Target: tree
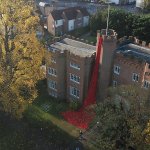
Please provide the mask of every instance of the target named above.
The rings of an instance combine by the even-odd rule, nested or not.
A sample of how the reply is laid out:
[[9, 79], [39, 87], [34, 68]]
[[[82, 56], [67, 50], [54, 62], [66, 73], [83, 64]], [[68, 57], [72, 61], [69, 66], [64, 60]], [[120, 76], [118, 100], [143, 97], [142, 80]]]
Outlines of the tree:
[[92, 16], [91, 15], [90, 24], [90, 29], [92, 33], [97, 33], [97, 30], [106, 28], [106, 18], [107, 12], [105, 11], [101, 12], [103, 11], [99, 11], [99, 12]]
[[44, 54], [44, 50], [42, 46], [36, 37], [36, 29], [39, 20], [37, 16], [34, 16], [33, 9], [31, 5], [30, 7], [27, 1], [21, 0], [0, 0], [0, 110], [10, 114], [16, 117], [21, 117], [26, 105], [30, 103], [35, 99], [37, 95], [36, 86], [37, 81], [41, 78], [41, 73], [40, 68], [42, 60]]
[[[146, 42], [150, 42], [150, 30], [149, 26], [150, 22], [150, 15], [148, 14], [144, 14], [140, 15], [134, 14], [127, 12], [124, 11], [120, 9], [110, 9], [109, 26], [110, 29], [114, 29], [117, 32], [118, 36], [118, 37], [129, 36], [134, 36], [138, 37], [141, 40], [145, 40]], [[105, 29], [106, 27], [107, 10], [102, 10], [104, 11], [101, 11], [92, 16], [91, 20], [90, 21], [90, 28], [91, 32], [96, 33], [97, 30]]]
[[137, 87], [131, 86], [122, 86], [118, 88], [109, 89], [109, 94], [107, 100], [106, 100], [102, 103], [98, 104], [97, 110], [96, 111], [97, 115], [97, 119], [96, 119], [100, 124], [97, 132], [98, 132], [97, 136], [99, 136], [97, 141], [99, 144], [99, 149], [103, 150], [104, 149], [111, 149], [126, 150], [129, 148], [148, 150], [149, 150], [150, 146], [150, 135], [149, 122], [150, 112], [148, 103], [149, 103], [147, 98], [148, 96], [148, 92], [143, 89]]
[[149, 35], [150, 31], [149, 25], [150, 23], [150, 14], [145, 14], [147, 15], [139, 15], [138, 18], [134, 19], [133, 23], [133, 27], [132, 31], [133, 35], [138, 37], [140, 40], [144, 40], [148, 42], [150, 42], [150, 33]]

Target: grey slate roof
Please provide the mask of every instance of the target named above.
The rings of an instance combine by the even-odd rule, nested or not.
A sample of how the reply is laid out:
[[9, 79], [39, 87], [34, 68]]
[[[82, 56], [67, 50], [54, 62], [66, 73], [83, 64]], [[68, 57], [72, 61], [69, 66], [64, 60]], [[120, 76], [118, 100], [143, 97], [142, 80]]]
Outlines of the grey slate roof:
[[54, 20], [59, 20], [63, 19], [62, 16], [62, 10], [53, 10], [51, 13], [52, 16]]
[[55, 51], [59, 51], [63, 53], [65, 49], [66, 50], [69, 51], [71, 53], [81, 57], [91, 57], [96, 51], [96, 47], [88, 44], [83, 43], [83, 42], [76, 41], [71, 39], [66, 38], [62, 40], [62, 41], [54, 43], [55, 44], [50, 45], [49, 50], [52, 51], [50, 50]]
[[133, 44], [130, 43], [130, 44], [125, 45], [118, 48], [116, 50], [117, 53], [121, 53], [125, 55], [123, 56], [131, 56], [140, 60], [144, 61], [148, 63], [150, 63], [150, 48], [148, 48], [140, 46]]
[[82, 16], [89, 16], [89, 14], [87, 10], [85, 9], [87, 8], [75, 7], [71, 7], [69, 8], [58, 10], [53, 10], [51, 13], [52, 16], [54, 20], [58, 20], [63, 19], [62, 16], [63, 12], [65, 14], [68, 20], [76, 19], [77, 15], [79, 11], [84, 15]]

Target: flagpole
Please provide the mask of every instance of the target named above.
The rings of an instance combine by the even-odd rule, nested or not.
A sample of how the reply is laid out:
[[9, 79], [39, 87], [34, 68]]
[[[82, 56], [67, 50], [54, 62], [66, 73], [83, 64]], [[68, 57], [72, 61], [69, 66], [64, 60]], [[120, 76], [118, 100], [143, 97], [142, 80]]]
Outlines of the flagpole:
[[110, 6], [108, 1], [108, 9], [107, 20], [107, 24], [106, 33], [106, 37], [108, 34], [109, 22], [109, 18]]

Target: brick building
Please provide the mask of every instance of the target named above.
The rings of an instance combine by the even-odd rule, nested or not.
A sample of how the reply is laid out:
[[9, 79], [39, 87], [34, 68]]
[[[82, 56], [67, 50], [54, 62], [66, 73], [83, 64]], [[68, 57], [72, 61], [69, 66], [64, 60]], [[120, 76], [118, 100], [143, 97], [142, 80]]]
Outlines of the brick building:
[[54, 35], [61, 35], [68, 32], [76, 29], [79, 28], [83, 27], [88, 26], [89, 22], [89, 14], [86, 9], [87, 8], [75, 7], [71, 7], [73, 8], [69, 8], [58, 10], [54, 10], [48, 15], [47, 22], [47, 28], [50, 33]]
[[[85, 43], [70, 39], [66, 38], [49, 46], [49, 51], [51, 55], [50, 63], [47, 63], [47, 72], [48, 90], [50, 95], [56, 97], [60, 99], [64, 99], [69, 101], [72, 100], [78, 100], [82, 102], [86, 96], [88, 91], [88, 87], [91, 77], [92, 70], [95, 58], [96, 47]], [[102, 30], [103, 43], [101, 53], [101, 59], [100, 59], [98, 84], [97, 93], [97, 100], [102, 100], [106, 97], [108, 87], [113, 86], [132, 84], [135, 84], [143, 88], [148, 89], [150, 86], [150, 44], [148, 49], [145, 44], [139, 46], [137, 41], [130, 40], [135, 44], [132, 44], [128, 39], [128, 44], [122, 44], [122, 46], [118, 45], [117, 34], [113, 30], [109, 30], [109, 35], [106, 34], [106, 30]]]
[[128, 44], [118, 48], [116, 51], [115, 56], [113, 70], [113, 78], [112, 80], [113, 86], [121, 85], [134, 84], [138, 85], [146, 89], [150, 87], [150, 49], [145, 47], [140, 46], [133, 44], [129, 43], [131, 44]]
[[40, 2], [38, 6], [43, 16], [48, 16], [52, 9], [51, 8], [51, 4], [43, 2]]
[[50, 95], [56, 97], [60, 99], [74, 100], [78, 100], [81, 102], [85, 97], [87, 92], [88, 86], [90, 80], [92, 65], [94, 61], [95, 57], [95, 46], [90, 45], [77, 41], [66, 38], [49, 46], [48, 49], [51, 55], [51, 60], [47, 62], [47, 75], [48, 91]]

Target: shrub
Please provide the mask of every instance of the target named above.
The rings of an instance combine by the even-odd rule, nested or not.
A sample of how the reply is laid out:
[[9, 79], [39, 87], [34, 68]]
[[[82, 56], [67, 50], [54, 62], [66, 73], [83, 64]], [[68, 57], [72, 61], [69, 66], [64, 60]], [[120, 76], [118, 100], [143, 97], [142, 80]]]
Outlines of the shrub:
[[73, 36], [78, 37], [83, 36], [81, 35], [85, 34], [89, 32], [89, 26], [85, 27], [79, 28], [69, 32], [69, 34]]
[[81, 104], [79, 101], [74, 101], [74, 100], [70, 102], [69, 107], [73, 110], [78, 110], [80, 108]]

